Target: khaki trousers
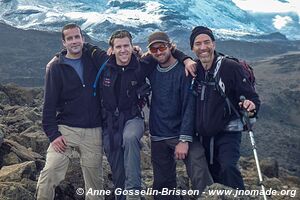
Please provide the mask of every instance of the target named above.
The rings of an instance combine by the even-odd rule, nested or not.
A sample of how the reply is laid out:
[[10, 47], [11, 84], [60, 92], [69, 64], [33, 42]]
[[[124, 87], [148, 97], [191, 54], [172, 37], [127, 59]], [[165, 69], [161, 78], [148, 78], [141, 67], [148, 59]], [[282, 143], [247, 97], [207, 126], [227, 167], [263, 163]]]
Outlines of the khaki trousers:
[[[79, 128], [71, 127], [64, 125], [59, 125], [59, 130], [65, 138], [67, 142], [67, 150], [63, 153], [59, 153], [54, 150], [50, 143], [49, 147], [47, 151], [46, 162], [45, 166], [41, 172], [38, 180], [37, 187], [37, 200], [53, 200], [55, 195], [55, 187], [59, 185], [59, 183], [65, 179], [65, 175], [67, 171], [71, 156], [74, 157], [74, 150], [78, 152], [80, 158], [80, 162], [83, 174], [85, 185], [85, 192], [92, 188], [92, 190], [103, 190], [103, 180], [102, 157], [102, 131], [101, 127], [95, 128]], [[104, 199], [104, 196], [98, 196], [86, 195], [84, 199], [89, 200]]]

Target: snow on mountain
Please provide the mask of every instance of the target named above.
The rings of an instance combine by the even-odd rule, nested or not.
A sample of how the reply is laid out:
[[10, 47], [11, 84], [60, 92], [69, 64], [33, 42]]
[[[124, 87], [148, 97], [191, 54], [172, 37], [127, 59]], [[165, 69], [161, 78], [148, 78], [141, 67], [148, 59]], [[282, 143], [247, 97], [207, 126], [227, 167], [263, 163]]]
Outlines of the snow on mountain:
[[[144, 41], [146, 36], [153, 31], [158, 30], [167, 31], [172, 36], [184, 35], [182, 36], [187, 37], [193, 27], [199, 25], [205, 25], [212, 28], [219, 39], [241, 39], [247, 35], [257, 36], [264, 34], [268, 34], [279, 31], [290, 39], [300, 39], [300, 35], [294, 33], [299, 33], [300, 28], [298, 15], [294, 13], [276, 14], [258, 14], [246, 12], [238, 7], [230, 0], [140, 0], [142, 1], [134, 0], [129, 1], [125, 0], [104, 0], [100, 1], [84, 0], [73, 1], [67, 0], [63, 1], [53, 0], [0, 0], [0, 21], [15, 27], [25, 29], [33, 29], [49, 31], [60, 31], [63, 25], [70, 22], [77, 22], [89, 36], [96, 40], [106, 41], [113, 30], [124, 28], [132, 32], [136, 42]], [[284, 27], [275, 27], [274, 20], [282, 20], [290, 25], [283, 24]]]

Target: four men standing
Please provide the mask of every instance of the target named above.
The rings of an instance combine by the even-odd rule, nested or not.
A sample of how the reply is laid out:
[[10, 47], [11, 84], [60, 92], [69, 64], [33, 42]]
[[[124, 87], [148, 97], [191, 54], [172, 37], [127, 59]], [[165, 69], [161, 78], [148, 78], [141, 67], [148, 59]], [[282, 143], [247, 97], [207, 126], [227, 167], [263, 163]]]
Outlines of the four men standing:
[[[210, 29], [203, 27], [197, 27], [193, 30], [190, 40], [192, 50], [199, 59], [197, 63], [197, 72], [190, 66], [186, 68], [193, 74], [197, 73], [196, 82], [199, 83], [197, 92], [201, 91], [201, 95], [193, 96], [190, 90], [191, 78], [184, 75], [184, 66], [171, 54], [173, 46], [168, 36], [163, 32], [155, 32], [148, 37], [148, 49], [153, 58], [140, 60], [133, 53], [132, 38], [129, 32], [123, 30], [114, 32], [109, 41], [113, 55], [107, 56], [105, 51], [88, 45], [84, 48], [81, 30], [77, 25], [71, 24], [64, 27], [62, 31], [63, 43], [66, 49], [66, 54], [60, 54], [58, 59], [51, 64], [46, 73], [45, 96], [45, 101], [43, 113], [43, 127], [51, 142], [47, 154], [46, 164], [40, 175], [37, 187], [37, 199], [53, 199], [55, 186], [64, 178], [69, 161], [69, 156], [75, 148], [79, 152], [85, 181], [86, 192], [89, 188], [102, 189], [102, 126], [104, 130], [103, 135], [103, 141], [104, 149], [111, 167], [115, 187], [130, 190], [141, 190], [140, 153], [140, 140], [144, 131], [144, 127], [140, 112], [138, 89], [145, 84], [145, 73], [149, 79], [152, 89], [152, 99], [150, 109], [151, 152], [154, 176], [153, 189], [158, 190], [165, 188], [176, 189], [176, 159], [184, 161], [193, 187], [201, 192], [214, 181], [235, 188], [244, 189], [242, 178], [236, 166], [239, 156], [239, 148], [241, 135], [240, 130], [226, 131], [223, 125], [211, 135], [207, 134], [206, 124], [207, 120], [214, 120], [207, 112], [207, 107], [214, 106], [224, 110], [220, 103], [222, 99], [218, 97], [213, 88], [205, 90], [205, 83], [215, 68], [218, 55], [215, 51], [214, 37]], [[224, 91], [239, 110], [239, 96], [243, 95], [250, 99], [244, 101], [242, 106], [250, 112], [258, 110], [259, 104], [258, 95], [250, 89], [242, 70], [238, 64], [225, 59], [220, 70], [221, 82], [227, 87]], [[103, 69], [98, 83], [94, 83], [100, 65]], [[155, 199], [170, 199], [166, 196], [155, 196]], [[229, 115], [228, 121], [236, 120], [236, 116]], [[127, 199], [139, 199], [139, 196], [126, 196]], [[96, 84], [99, 86], [99, 92], [92, 91]], [[100, 198], [96, 196], [86, 196], [87, 199]], [[212, 122], [215, 126], [219, 126], [218, 121]], [[117, 199], [125, 199], [121, 194]], [[211, 161], [207, 166], [206, 158]], [[219, 115], [225, 113], [214, 112]]]

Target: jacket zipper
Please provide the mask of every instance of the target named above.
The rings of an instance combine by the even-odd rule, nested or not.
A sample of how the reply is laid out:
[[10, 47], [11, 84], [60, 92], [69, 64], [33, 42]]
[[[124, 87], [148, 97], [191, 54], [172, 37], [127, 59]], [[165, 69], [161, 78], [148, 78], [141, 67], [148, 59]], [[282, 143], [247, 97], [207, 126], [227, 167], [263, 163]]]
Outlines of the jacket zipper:
[[[206, 132], [204, 125], [205, 120], [205, 116], [207, 105], [207, 91], [205, 83], [201, 88], [201, 95], [202, 107], [201, 111], [202, 111], [201, 115], [202, 113], [202, 124], [201, 122], [203, 130]], [[206, 81], [207, 79], [208, 71], [205, 71], [204, 80]]]

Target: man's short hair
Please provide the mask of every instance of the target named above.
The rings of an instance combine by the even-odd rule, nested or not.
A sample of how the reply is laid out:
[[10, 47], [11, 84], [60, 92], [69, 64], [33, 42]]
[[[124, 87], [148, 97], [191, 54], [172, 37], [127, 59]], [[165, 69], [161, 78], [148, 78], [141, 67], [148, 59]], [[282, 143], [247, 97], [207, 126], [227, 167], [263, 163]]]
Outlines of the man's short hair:
[[67, 24], [63, 27], [61, 32], [62, 36], [62, 40], [66, 41], [65, 40], [65, 38], [64, 31], [69, 29], [78, 28], [80, 31], [81, 37], [82, 35], [82, 30], [81, 29], [77, 24], [73, 23], [68, 23], [70, 24]]
[[114, 31], [111, 36], [109, 40], [109, 44], [112, 48], [114, 44], [114, 40], [117, 38], [122, 39], [120, 38], [125, 38], [125, 37], [129, 38], [131, 46], [132, 44], [132, 35], [126, 30], [116, 30], [118, 31]]

